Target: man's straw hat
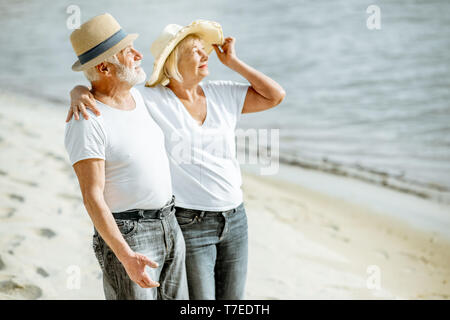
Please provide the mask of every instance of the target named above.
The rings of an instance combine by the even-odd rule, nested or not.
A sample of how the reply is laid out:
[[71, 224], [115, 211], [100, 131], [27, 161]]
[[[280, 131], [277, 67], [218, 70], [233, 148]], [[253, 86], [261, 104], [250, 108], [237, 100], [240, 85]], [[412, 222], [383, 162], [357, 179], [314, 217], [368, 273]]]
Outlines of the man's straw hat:
[[123, 30], [115, 19], [110, 14], [106, 13], [91, 19], [80, 26], [80, 28], [73, 31], [70, 37], [73, 49], [78, 57], [78, 61], [73, 64], [72, 71], [82, 71], [99, 64], [108, 58], [119, 52], [127, 46], [138, 37], [138, 34], [128, 34]]
[[159, 83], [166, 85], [169, 81], [163, 72], [163, 67], [166, 60], [177, 44], [187, 36], [196, 33], [204, 42], [205, 52], [209, 55], [213, 49], [212, 44], [222, 45], [224, 41], [223, 33], [220, 24], [212, 21], [196, 20], [189, 25], [184, 27], [176, 24], [171, 24], [167, 25], [159, 36], [152, 44], [150, 50], [155, 59], [152, 73], [150, 79], [146, 82], [146, 86], [154, 86]]

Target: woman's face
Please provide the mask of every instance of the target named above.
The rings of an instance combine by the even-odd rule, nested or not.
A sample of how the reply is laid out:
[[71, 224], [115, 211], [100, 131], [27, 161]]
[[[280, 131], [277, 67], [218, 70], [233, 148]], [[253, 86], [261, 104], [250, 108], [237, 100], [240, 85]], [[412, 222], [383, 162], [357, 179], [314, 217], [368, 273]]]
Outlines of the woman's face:
[[178, 68], [179, 72], [183, 78], [183, 82], [190, 81], [199, 82], [205, 77], [209, 74], [208, 65], [208, 56], [204, 50], [202, 42], [198, 39], [194, 39], [194, 40], [187, 44], [180, 53], [181, 55], [178, 64]]

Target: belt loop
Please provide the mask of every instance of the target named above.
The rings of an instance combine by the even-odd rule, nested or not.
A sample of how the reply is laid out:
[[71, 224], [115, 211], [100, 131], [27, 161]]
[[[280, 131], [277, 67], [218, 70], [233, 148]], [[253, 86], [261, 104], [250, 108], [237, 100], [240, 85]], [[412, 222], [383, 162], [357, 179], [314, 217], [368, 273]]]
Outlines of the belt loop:
[[170, 212], [173, 213], [174, 213], [176, 209], [174, 208], [176, 207], [175, 200], [176, 199], [174, 194], [172, 197], [172, 203]]
[[142, 219], [144, 218], [144, 210], [142, 209], [141, 208], [138, 212], [139, 218]]
[[201, 211], [200, 215], [197, 217], [197, 219], [200, 223], [201, 222], [205, 214], [205, 211]]

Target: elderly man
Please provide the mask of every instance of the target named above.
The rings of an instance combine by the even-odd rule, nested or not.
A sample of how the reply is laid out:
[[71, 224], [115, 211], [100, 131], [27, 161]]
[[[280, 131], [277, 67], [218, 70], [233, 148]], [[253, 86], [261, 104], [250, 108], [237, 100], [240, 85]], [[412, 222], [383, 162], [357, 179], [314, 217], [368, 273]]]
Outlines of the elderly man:
[[107, 299], [188, 299], [185, 263], [185, 243], [174, 213], [174, 203], [168, 159], [165, 150], [163, 133], [148, 113], [140, 94], [133, 86], [146, 80], [146, 75], [139, 65], [143, 55], [133, 48], [133, 40], [137, 38], [137, 34], [127, 35], [111, 15], [105, 14], [93, 18], [71, 34], [71, 43], [79, 60], [71, 67], [75, 71], [83, 71], [92, 85], [91, 92], [97, 101], [97, 105], [101, 110], [101, 116], [66, 123], [65, 145], [79, 182], [85, 206], [94, 224], [93, 248], [103, 272], [104, 293]]

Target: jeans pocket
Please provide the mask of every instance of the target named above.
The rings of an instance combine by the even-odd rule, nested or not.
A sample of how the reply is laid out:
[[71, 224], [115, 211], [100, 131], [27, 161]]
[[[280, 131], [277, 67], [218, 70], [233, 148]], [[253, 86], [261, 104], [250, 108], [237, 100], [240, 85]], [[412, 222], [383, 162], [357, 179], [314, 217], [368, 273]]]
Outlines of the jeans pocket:
[[119, 229], [121, 233], [124, 238], [125, 239], [129, 238], [135, 234], [138, 228], [138, 221], [134, 220], [121, 220], [117, 219], [116, 222]]
[[195, 213], [183, 211], [176, 211], [176, 218], [178, 223], [180, 227], [192, 225], [198, 221], [198, 215]]
[[103, 272], [104, 267], [103, 248], [100, 240], [98, 234], [94, 234], [93, 237], [92, 245], [93, 247], [94, 253]]

